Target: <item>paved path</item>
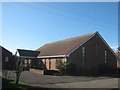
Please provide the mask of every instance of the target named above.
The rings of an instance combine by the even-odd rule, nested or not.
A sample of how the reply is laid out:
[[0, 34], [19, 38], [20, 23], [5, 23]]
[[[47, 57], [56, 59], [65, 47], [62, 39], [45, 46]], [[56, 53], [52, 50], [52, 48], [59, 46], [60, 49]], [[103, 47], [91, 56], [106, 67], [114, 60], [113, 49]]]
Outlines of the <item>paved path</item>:
[[70, 88], [118, 88], [118, 79], [116, 78], [112, 79], [107, 79], [97, 80], [85, 82], [79, 82], [69, 83], [64, 84], [66, 85], [62, 84], [55, 84], [59, 87]]
[[[24, 82], [30, 85], [35, 86], [49, 88], [118, 88], [118, 78], [108, 77], [93, 77], [77, 76], [58, 76], [46, 75], [42, 75], [27, 71], [26, 71], [24, 72], [23, 72], [20, 78], [20, 81]], [[13, 80], [15, 79], [15, 74], [12, 72], [11, 71], [10, 79], [14, 79]]]
[[38, 84], [32, 86], [36, 86], [48, 88], [118, 88], [118, 78], [113, 78], [115, 79], [111, 78], [113, 79], [107, 79], [97, 80], [85, 82], [79, 82], [65, 83], [51, 84]]

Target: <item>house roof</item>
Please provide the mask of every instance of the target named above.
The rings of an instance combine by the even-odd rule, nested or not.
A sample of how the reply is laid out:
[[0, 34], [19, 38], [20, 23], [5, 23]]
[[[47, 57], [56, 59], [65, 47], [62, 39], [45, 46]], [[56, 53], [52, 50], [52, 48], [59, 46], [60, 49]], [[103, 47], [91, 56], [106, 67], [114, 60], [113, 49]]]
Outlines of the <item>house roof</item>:
[[79, 36], [75, 37], [74, 37], [67, 39], [62, 40], [50, 43], [48, 43], [37, 49], [37, 51], [38, 51], [42, 52], [38, 55], [40, 56], [56, 56], [67, 55], [68, 54], [80, 45], [84, 43], [84, 42], [88, 40], [98, 32], [94, 32], [92, 33], [91, 33]]
[[119, 51], [117, 52], [116, 53], [116, 54], [120, 60], [120, 51]]
[[120, 51], [119, 51], [115, 53], [117, 54], [116, 55], [120, 57]]
[[12, 52], [11, 52], [7, 49], [0, 45], [0, 49], [1, 51], [0, 52], [4, 52], [5, 51], [12, 55]]
[[37, 57], [39, 55], [40, 51], [27, 50], [21, 49], [17, 49], [18, 52], [20, 56], [31, 57]]

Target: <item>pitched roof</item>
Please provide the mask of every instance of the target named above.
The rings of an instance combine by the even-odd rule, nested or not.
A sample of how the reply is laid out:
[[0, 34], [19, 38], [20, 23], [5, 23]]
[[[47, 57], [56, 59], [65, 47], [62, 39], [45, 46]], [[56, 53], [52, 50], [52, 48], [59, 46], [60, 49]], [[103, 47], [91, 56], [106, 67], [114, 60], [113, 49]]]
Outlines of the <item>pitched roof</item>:
[[5, 51], [12, 55], [12, 52], [11, 52], [7, 49], [0, 45], [0, 50], [3, 50], [1, 51], [0, 52], [4, 52]]
[[37, 57], [39, 55], [40, 51], [27, 50], [21, 49], [17, 49], [18, 52], [20, 56], [33, 57]]
[[120, 60], [120, 51], [116, 52], [116, 54], [119, 58]]
[[91, 33], [79, 36], [70, 38], [68, 39], [66, 39], [54, 42], [46, 44], [36, 50], [42, 52], [38, 55], [40, 56], [54, 56], [61, 55], [65, 55], [69, 54], [69, 53], [80, 45], [82, 44], [89, 39], [98, 32], [95, 32]]

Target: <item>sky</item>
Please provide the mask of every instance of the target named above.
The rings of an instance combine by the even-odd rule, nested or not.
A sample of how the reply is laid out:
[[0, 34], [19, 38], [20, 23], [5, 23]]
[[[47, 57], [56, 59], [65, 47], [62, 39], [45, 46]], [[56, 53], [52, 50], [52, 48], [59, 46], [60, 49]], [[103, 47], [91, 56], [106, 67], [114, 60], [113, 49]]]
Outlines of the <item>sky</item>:
[[24, 49], [35, 50], [45, 44], [48, 43], [73, 37], [89, 33], [98, 31], [104, 39], [109, 45], [112, 49], [116, 50], [116, 49], [118, 45], [118, 3], [116, 2], [3, 2], [2, 5], [2, 42], [0, 42], [1, 45], [9, 50], [14, 54], [17, 48], [18, 49]]

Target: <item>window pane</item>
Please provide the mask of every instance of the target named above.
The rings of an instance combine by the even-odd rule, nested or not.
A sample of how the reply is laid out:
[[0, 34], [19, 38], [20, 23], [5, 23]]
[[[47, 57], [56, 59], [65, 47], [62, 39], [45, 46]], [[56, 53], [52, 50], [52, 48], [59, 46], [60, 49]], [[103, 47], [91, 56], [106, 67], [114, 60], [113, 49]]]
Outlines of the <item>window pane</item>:
[[107, 63], [107, 51], [105, 49], [105, 63]]
[[85, 56], [85, 47], [83, 47], [82, 50], [82, 55], [84, 59]]

